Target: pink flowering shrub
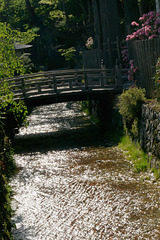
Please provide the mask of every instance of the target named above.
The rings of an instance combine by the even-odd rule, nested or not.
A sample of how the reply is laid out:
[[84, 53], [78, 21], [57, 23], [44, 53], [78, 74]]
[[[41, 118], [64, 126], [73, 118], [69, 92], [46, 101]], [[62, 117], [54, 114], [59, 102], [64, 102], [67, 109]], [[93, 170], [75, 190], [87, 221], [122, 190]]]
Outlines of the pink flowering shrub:
[[136, 82], [135, 75], [138, 70], [138, 69], [139, 68], [134, 66], [134, 62], [135, 61], [131, 60], [130, 59], [129, 64], [128, 79], [130, 81], [134, 81], [136, 86]]
[[88, 49], [92, 49], [93, 47], [94, 42], [92, 37], [89, 37], [86, 42], [86, 46]]
[[133, 21], [131, 24], [135, 29], [135, 31], [131, 34], [127, 36], [126, 40], [138, 40], [151, 39], [156, 38], [160, 36], [160, 12], [157, 13], [152, 11], [148, 13], [143, 15], [144, 16], [140, 17], [138, 22]]
[[121, 53], [122, 55], [123, 68], [129, 69], [127, 75], [128, 73], [128, 80], [134, 82], [135, 86], [136, 84], [136, 82], [135, 75], [138, 70], [138, 68], [134, 66], [134, 61], [132, 60], [129, 61], [128, 54], [128, 50], [127, 46], [123, 46], [122, 49]]
[[123, 64], [124, 69], [125, 68], [129, 68], [129, 61], [128, 54], [128, 50], [127, 46], [122, 46], [121, 48], [121, 52]]

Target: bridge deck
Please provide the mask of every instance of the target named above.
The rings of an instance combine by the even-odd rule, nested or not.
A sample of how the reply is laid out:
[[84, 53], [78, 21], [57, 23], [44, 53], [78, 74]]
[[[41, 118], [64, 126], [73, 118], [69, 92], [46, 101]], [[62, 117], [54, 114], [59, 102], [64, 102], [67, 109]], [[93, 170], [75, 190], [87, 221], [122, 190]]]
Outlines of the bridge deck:
[[74, 100], [84, 100], [88, 98], [93, 98], [105, 92], [118, 92], [123, 88], [121, 79], [117, 76], [114, 69], [70, 69], [68, 70], [61, 70], [44, 72], [18, 76], [12, 78], [4, 79], [9, 83], [11, 91], [13, 91], [15, 95], [15, 100], [20, 99], [24, 100], [27, 104], [32, 105], [37, 105], [46, 104], [50, 102], [62, 102]]

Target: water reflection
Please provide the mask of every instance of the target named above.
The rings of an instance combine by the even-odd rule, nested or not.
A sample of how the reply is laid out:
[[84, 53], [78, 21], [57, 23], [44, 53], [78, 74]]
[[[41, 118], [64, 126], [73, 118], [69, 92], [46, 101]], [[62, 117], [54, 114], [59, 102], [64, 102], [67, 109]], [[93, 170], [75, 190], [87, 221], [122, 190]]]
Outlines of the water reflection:
[[11, 183], [16, 194], [14, 195], [13, 206], [16, 210], [14, 220], [17, 228], [14, 232], [15, 240], [34, 240], [42, 239], [53, 240], [82, 240], [115, 239], [160, 239], [159, 187], [152, 183], [143, 181], [140, 175], [132, 172], [129, 162], [125, 160], [122, 153], [115, 147], [109, 147], [107, 142], [101, 141], [98, 132], [100, 130], [90, 123], [89, 118], [82, 113], [76, 103], [63, 104], [56, 104], [45, 107], [36, 108], [30, 117], [30, 124], [28, 128], [22, 128], [16, 138], [16, 151], [15, 158], [20, 170], [17, 176], [13, 179]]

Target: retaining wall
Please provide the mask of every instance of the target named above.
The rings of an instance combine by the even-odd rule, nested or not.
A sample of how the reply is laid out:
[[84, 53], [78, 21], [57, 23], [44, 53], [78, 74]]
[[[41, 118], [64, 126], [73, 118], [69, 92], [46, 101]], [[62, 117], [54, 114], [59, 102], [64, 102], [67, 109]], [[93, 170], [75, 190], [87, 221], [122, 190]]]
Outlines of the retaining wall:
[[148, 104], [143, 104], [142, 109], [141, 129], [140, 130], [140, 141], [142, 149], [144, 149], [148, 154], [150, 158], [151, 162], [151, 167], [154, 167], [159, 168], [160, 166], [160, 121], [160, 104], [156, 103], [146, 103]]

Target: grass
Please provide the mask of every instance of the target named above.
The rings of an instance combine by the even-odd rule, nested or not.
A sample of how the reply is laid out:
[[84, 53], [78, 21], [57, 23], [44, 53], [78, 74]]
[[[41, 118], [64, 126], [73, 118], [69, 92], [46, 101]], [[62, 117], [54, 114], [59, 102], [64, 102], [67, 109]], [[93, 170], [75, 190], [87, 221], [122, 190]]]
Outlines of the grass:
[[118, 143], [118, 147], [122, 149], [125, 153], [125, 156], [126, 154], [128, 160], [132, 161], [132, 163], [136, 172], [140, 172], [145, 171], [150, 168], [150, 165], [148, 160], [148, 156], [141, 148], [139, 144], [134, 144], [136, 143], [132, 142], [128, 135], [124, 135], [121, 139], [119, 145]]

